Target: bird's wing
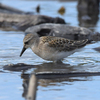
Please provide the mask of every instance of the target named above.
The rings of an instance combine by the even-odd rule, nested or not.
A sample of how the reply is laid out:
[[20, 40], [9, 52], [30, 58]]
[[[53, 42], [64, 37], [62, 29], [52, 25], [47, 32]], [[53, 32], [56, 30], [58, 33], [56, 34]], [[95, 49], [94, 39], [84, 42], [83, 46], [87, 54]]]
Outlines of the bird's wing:
[[69, 51], [74, 50], [74, 49], [83, 47], [88, 43], [88, 39], [76, 41], [63, 38], [56, 37], [54, 38], [53, 39], [48, 41], [48, 46], [52, 47], [59, 51]]
[[41, 42], [44, 43], [48, 43], [56, 38], [57, 37], [49, 36], [44, 36], [40, 37]]

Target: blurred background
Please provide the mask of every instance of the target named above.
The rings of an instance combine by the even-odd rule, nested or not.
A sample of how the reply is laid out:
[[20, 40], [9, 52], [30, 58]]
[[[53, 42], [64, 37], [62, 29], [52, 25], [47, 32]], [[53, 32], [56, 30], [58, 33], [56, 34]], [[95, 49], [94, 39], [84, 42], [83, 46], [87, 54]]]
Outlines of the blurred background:
[[[98, 0], [0, 0], [0, 100], [25, 100], [27, 95], [28, 88], [30, 77], [32, 73], [43, 72], [55, 72], [53, 71], [59, 72], [59, 71], [63, 72], [65, 71], [69, 73], [72, 72], [100, 72], [100, 53], [92, 49], [92, 48], [100, 46], [100, 42], [85, 46], [83, 51], [79, 52], [80, 53], [77, 52], [74, 54], [64, 59], [63, 62], [65, 64], [57, 65], [53, 64], [40, 58], [33, 53], [29, 48], [20, 59], [20, 57], [19, 57], [23, 44], [23, 39], [25, 35], [25, 31], [20, 30], [16, 30], [15, 26], [17, 25], [21, 25], [23, 26], [32, 23], [33, 26], [34, 22], [35, 21], [28, 21], [32, 18], [29, 16], [36, 15], [43, 15], [47, 16], [47, 21], [54, 18], [58, 17], [64, 20], [63, 23], [65, 20], [66, 25], [80, 27], [84, 27], [89, 29], [94, 32], [99, 32], [100, 34], [100, 5], [99, 7], [100, 1]], [[99, 84], [100, 82], [100, 76], [87, 76], [89, 75], [81, 77], [81, 76], [75, 77], [71, 76], [62, 78], [50, 79], [51, 78], [45, 79], [39, 79], [37, 83], [36, 78], [32, 78], [35, 80], [36, 85], [35, 94], [37, 90], [36, 100], [99, 100], [100, 90]], [[27, 67], [24, 67], [25, 73], [23, 74], [21, 67], [19, 63], [23, 64], [24, 63], [29, 65], [25, 65], [23, 65]], [[8, 67], [4, 70], [4, 66], [13, 66], [13, 64], [19, 64], [9, 69]], [[26, 20], [23, 23], [19, 24], [22, 20]], [[30, 65], [34, 65], [32, 66], [28, 66]]]
[[100, 31], [98, 27], [100, 26], [100, 22], [99, 17], [100, 17], [99, 12], [99, 0], [86, 0], [88, 1], [84, 0], [51, 0], [53, 1], [47, 0], [8, 0], [10, 1], [4, 0], [0, 0], [1, 3], [11, 7], [13, 7], [23, 11], [33, 13], [35, 15], [44, 15], [52, 17], [59, 17], [64, 19], [66, 23], [67, 23], [72, 26], [80, 26], [88, 28], [92, 30], [93, 31]]

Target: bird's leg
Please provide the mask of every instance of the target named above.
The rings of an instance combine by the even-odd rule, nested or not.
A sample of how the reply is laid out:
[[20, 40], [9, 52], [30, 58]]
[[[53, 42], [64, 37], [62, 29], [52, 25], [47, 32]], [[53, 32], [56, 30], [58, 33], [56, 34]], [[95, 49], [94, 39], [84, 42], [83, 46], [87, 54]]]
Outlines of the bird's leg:
[[63, 62], [61, 60], [57, 60], [55, 61], [54, 62], [54, 63], [58, 63], [61, 64]]

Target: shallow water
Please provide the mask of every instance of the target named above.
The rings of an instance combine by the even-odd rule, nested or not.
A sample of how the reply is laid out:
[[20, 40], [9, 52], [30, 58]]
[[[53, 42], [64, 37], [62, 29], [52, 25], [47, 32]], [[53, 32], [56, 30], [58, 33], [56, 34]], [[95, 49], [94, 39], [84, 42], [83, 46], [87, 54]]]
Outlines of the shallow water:
[[[86, 72], [84, 71], [91, 72], [100, 72], [100, 53], [92, 49], [92, 48], [100, 46], [100, 42], [85, 46], [81, 52], [77, 52], [63, 60], [63, 64], [60, 65], [51, 63], [51, 62], [43, 60], [37, 56], [29, 49], [24, 53], [22, 57], [19, 57], [23, 45], [22, 40], [23, 42], [24, 33], [20, 32], [10, 31], [4, 31], [0, 30], [0, 81], [0, 100], [25, 100], [25, 99], [27, 92], [27, 86], [29, 82], [30, 74], [34, 73], [43, 72], [68, 72], [66, 73], [73, 72]], [[87, 76], [81, 77], [76, 77], [57, 78], [53, 79], [47, 79], [41, 78], [43, 79], [38, 79], [37, 93], [36, 100], [64, 100], [92, 100], [99, 100], [99, 95], [100, 89], [99, 84], [100, 80], [100, 76]], [[78, 13], [76, 8], [77, 4], [77, 2], [69, 2], [49, 1], [43, 1], [13, 0], [9, 0], [9, 2], [6, 0], [1, 0], [2, 3], [18, 8], [25, 11], [30, 11], [35, 12], [34, 8], [39, 4], [41, 5], [41, 10], [40, 14], [46, 15], [54, 17], [58, 16], [64, 18], [66, 22], [73, 26], [79, 26], [78, 17]], [[26, 70], [24, 74], [22, 71], [19, 71], [3, 70], [3, 66], [10, 64], [16, 64], [18, 63], [23, 63], [32, 65], [36, 65], [32, 67], [34, 68], [30, 68]], [[89, 29], [100, 32], [100, 27], [99, 29], [100, 24], [100, 20], [98, 20], [96, 24], [88, 27]], [[58, 14], [57, 11], [62, 5], [66, 7], [66, 13], [63, 15]], [[98, 16], [100, 17], [100, 13]], [[16, 4], [16, 5], [13, 4], [17, 3]]]

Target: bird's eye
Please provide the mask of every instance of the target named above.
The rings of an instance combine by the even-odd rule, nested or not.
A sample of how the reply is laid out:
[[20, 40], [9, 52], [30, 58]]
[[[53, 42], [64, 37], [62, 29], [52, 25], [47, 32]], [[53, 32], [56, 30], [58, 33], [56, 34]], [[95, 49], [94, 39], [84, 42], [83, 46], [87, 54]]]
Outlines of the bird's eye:
[[28, 44], [28, 42], [26, 42], [23, 44]]

